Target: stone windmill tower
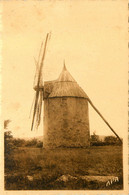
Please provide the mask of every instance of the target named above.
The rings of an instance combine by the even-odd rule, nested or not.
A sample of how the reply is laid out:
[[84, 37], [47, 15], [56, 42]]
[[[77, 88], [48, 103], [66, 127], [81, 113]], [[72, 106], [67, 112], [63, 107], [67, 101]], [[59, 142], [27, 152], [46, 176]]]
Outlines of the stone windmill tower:
[[70, 74], [64, 64], [64, 67], [58, 79], [54, 81], [50, 82], [45, 82], [44, 85], [44, 143], [43, 141], [45, 149], [46, 148], [63, 147], [86, 147], [90, 145], [89, 122], [88, 105], [87, 96], [86, 94], [80, 87]]
[[48, 81], [43, 83], [43, 76], [42, 72], [46, 49], [48, 38], [49, 40], [49, 34], [47, 34], [44, 48], [43, 55], [41, 59], [41, 63], [37, 62], [39, 65], [37, 69], [37, 83], [34, 88], [36, 91], [34, 108], [31, 131], [32, 130], [35, 122], [37, 128], [39, 125], [41, 120], [42, 104], [44, 100], [44, 138], [43, 142], [44, 148], [48, 148], [48, 149], [60, 147], [88, 147], [90, 144], [89, 119], [88, 102], [100, 116], [117, 137], [121, 142], [121, 140], [117, 134], [112, 128], [93, 104], [92, 102], [86, 94], [77, 83], [71, 75], [66, 68], [65, 63], [61, 73], [58, 79], [53, 81]]

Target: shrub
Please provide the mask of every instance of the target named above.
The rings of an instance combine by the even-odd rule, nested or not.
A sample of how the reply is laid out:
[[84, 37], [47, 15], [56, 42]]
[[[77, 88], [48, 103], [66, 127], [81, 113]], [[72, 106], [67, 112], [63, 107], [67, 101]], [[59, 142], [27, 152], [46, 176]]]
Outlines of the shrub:
[[105, 142], [101, 141], [91, 141], [90, 144], [92, 146], [102, 146], [106, 145]]
[[16, 147], [20, 147], [25, 146], [25, 142], [26, 142], [24, 139], [16, 138], [13, 139], [13, 143]]
[[91, 142], [98, 142], [99, 140], [99, 136], [95, 134], [95, 133], [94, 131], [92, 136], [91, 134]]
[[37, 145], [37, 139], [33, 138], [35, 139], [33, 139], [26, 141], [26, 142], [25, 146], [29, 147], [33, 147]]
[[94, 133], [93, 134], [92, 136], [91, 134], [90, 141], [90, 145], [93, 146], [98, 146], [113, 145], [121, 145], [121, 143], [117, 137], [113, 136], [105, 136], [104, 141], [102, 141], [98, 138], [100, 137]]
[[121, 145], [121, 144], [117, 137], [113, 136], [106, 136], [104, 140], [105, 144], [108, 145]]
[[42, 141], [38, 141], [36, 145], [36, 147], [41, 148], [43, 147], [43, 142]]

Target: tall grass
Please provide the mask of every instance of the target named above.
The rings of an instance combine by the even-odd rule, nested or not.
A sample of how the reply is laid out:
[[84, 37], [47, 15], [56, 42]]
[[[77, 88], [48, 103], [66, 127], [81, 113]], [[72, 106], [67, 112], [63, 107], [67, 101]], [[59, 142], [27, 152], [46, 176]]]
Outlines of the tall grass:
[[[68, 174], [73, 176], [88, 175], [112, 175], [122, 177], [122, 146], [93, 146], [88, 149], [77, 148], [69, 149], [59, 149], [47, 150], [40, 148], [20, 148], [16, 149], [13, 155], [13, 159], [15, 163], [11, 170], [5, 167], [5, 171], [7, 176], [5, 182], [5, 188], [8, 189], [52, 189], [52, 184], [56, 179], [62, 175]], [[35, 181], [31, 182], [27, 180], [27, 175], [35, 177]]]

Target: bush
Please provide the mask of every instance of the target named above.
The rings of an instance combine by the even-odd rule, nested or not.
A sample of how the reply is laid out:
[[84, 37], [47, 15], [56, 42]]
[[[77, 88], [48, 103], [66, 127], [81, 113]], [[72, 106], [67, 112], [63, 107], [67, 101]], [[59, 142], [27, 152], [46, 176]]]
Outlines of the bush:
[[18, 139], [14, 138], [13, 140], [13, 144], [17, 147], [21, 147], [25, 146], [25, 142], [27, 142], [23, 139], [17, 138]]
[[94, 131], [92, 136], [91, 134], [91, 142], [98, 142], [99, 140], [99, 136], [95, 134], [95, 133]]
[[100, 137], [94, 133], [93, 134], [92, 136], [91, 134], [90, 141], [90, 145], [93, 146], [99, 146], [114, 145], [121, 145], [121, 143], [119, 139], [117, 137], [113, 136], [105, 136], [104, 141], [102, 141], [98, 138]]
[[35, 139], [33, 139], [26, 141], [25, 146], [29, 147], [33, 147], [37, 145], [37, 139], [33, 138]]
[[90, 144], [92, 146], [102, 146], [106, 145], [105, 142], [101, 141], [91, 141]]
[[106, 136], [104, 140], [105, 144], [108, 145], [121, 145], [121, 144], [117, 137], [113, 136]]
[[35, 147], [42, 148], [43, 146], [43, 142], [35, 138], [28, 140], [17, 138], [12, 138], [12, 143], [14, 146], [15, 147]]
[[99, 136], [95, 134], [95, 133], [94, 131], [92, 136], [91, 134], [90, 141], [90, 145], [93, 146], [99, 146], [100, 145], [101, 147], [102, 143], [99, 139]]
[[43, 147], [43, 142], [42, 141], [38, 141], [36, 145], [36, 147], [41, 148]]

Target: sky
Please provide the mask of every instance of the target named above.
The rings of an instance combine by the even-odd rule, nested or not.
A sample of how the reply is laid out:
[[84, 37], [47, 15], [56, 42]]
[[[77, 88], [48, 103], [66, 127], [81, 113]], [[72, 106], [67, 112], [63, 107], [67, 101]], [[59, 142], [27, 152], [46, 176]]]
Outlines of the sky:
[[[63, 67], [63, 62], [65, 58], [66, 67], [73, 77], [84, 90], [98, 109], [118, 134], [119, 136], [123, 137], [127, 130], [127, 88], [128, 56], [127, 39], [128, 41], [127, 26], [127, 7], [125, 1], [88, 1], [68, 1], [34, 1], [30, 0], [26, 1], [3, 1], [3, 16], [2, 20], [3, 30], [2, 38], [3, 42], [2, 59], [2, 116], [3, 120], [11, 119], [8, 129], [10, 129], [15, 137], [31, 137], [43, 135], [43, 119], [41, 125], [38, 130], [31, 131], [31, 125], [32, 117], [29, 118], [31, 107], [35, 92], [33, 89], [33, 81], [36, 68], [34, 58], [37, 59], [42, 41], [45, 41], [46, 33], [51, 31], [51, 38], [48, 43], [43, 72], [44, 81], [57, 79]], [[102, 120], [89, 105], [90, 134], [94, 133], [101, 135], [113, 135], [111, 131]]]

